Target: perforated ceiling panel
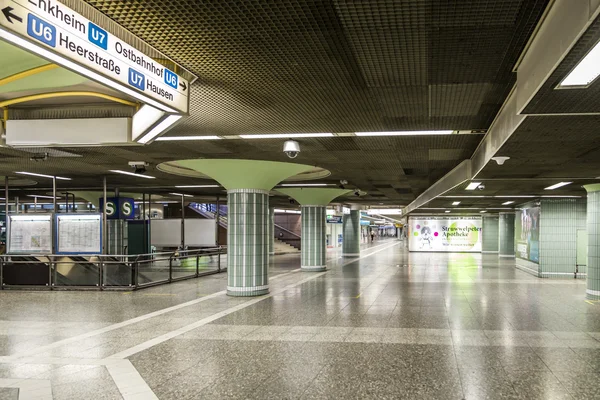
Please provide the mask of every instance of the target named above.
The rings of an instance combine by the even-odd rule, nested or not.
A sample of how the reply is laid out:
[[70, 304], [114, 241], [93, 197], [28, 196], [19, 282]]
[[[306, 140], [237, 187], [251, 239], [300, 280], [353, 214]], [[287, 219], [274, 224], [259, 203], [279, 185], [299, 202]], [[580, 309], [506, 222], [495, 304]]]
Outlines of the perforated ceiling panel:
[[546, 5], [548, 0], [483, 0], [461, 1], [433, 0], [406, 1], [388, 0], [299, 0], [243, 1], [87, 0], [90, 4], [198, 75], [199, 79], [192, 89], [191, 116], [170, 134], [230, 134], [276, 132], [333, 132], [424, 129], [487, 129], [515, 80], [512, 69]]

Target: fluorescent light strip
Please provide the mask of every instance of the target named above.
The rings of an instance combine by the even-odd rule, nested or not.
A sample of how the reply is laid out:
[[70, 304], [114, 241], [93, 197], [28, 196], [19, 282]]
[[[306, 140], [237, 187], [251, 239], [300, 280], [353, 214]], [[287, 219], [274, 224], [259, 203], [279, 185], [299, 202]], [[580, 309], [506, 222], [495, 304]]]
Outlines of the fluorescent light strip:
[[[53, 196], [41, 195], [27, 195], [27, 197], [40, 198], [49, 199], [53, 199]], [[61, 199], [61, 197], [56, 197], [56, 199]]]
[[450, 210], [446, 210], [445, 213], [450, 213], [451, 211]]
[[139, 174], [134, 173], [121, 170], [108, 170], [111, 172], [116, 173], [133, 176], [140, 178], [151, 179], [155, 179], [155, 177], [149, 175], [145, 175]]
[[165, 111], [173, 113], [177, 113], [178, 111], [170, 107], [164, 105], [155, 100], [104, 76], [63, 57], [47, 50], [15, 35], [6, 31], [0, 29], [0, 37], [18, 46], [26, 49], [42, 57], [52, 61], [76, 72], [99, 82], [110, 88], [113, 88], [139, 100]]
[[538, 196], [533, 195], [497, 195], [492, 197], [497, 198], [534, 198]]
[[501, 204], [503, 205], [509, 205], [514, 203], [514, 201], [507, 201], [503, 203]]
[[217, 188], [220, 186], [218, 185], [176, 185], [175, 188]]
[[376, 132], [355, 132], [355, 136], [407, 136], [428, 135], [448, 135], [453, 133], [455, 131], [449, 130], [431, 130], [429, 131], [398, 131]]
[[36, 173], [26, 172], [21, 171], [19, 172], [14, 172], [17, 174], [33, 176], [39, 177], [50, 178], [48, 179], [56, 178], [58, 180], [67, 180], [69, 181], [73, 179], [69, 178], [57, 176], [55, 177], [54, 176]]
[[189, 197], [193, 197], [193, 195], [178, 193], [169, 193], [172, 195], [178, 196]]
[[452, 195], [448, 196], [440, 196], [440, 198], [488, 198], [493, 196], [488, 196], [480, 195], [482, 196], [472, 195]]
[[170, 115], [161, 122], [155, 127], [151, 130], [139, 140], [139, 143], [145, 144], [157, 136], [166, 131], [174, 124], [182, 118], [182, 115]]
[[239, 137], [246, 139], [260, 139], [281, 138], [303, 138], [326, 137], [331, 137], [335, 136], [331, 133], [290, 133], [286, 134], [247, 134], [239, 135]]
[[478, 188], [481, 183], [482, 182], [472, 182], [464, 189], [467, 190], [474, 190]]
[[158, 141], [184, 141], [205, 140], [219, 140], [222, 138], [221, 137], [213, 135], [208, 135], [210, 136], [167, 136], [159, 137], [155, 140]]
[[305, 184], [300, 183], [298, 184], [281, 184], [278, 186], [283, 187], [318, 187], [329, 186], [329, 184], [325, 183], [303, 183]]
[[544, 190], [552, 190], [568, 185], [572, 183], [573, 182], [560, 182], [558, 183], [545, 188]]
[[546, 198], [580, 198], [584, 196], [565, 195], [543, 195], [539, 197]]
[[600, 41], [592, 49], [579, 63], [563, 80], [559, 85], [559, 87], [582, 87], [591, 84], [600, 74]]
[[458, 201], [455, 201], [451, 204], [454, 206], [456, 206], [460, 204], [462, 202]]

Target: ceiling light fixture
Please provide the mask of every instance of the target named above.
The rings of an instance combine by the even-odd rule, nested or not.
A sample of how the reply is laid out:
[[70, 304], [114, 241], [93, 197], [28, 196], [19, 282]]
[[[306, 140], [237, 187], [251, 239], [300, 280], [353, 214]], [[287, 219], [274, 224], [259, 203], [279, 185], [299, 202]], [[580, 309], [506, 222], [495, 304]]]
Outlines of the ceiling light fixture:
[[494, 198], [532, 198], [537, 197], [534, 195], [495, 195]]
[[493, 159], [497, 164], [501, 166], [502, 165], [508, 160], [510, 159], [510, 157], [504, 156], [495, 156], [497, 157], [492, 157], [492, 161]]
[[376, 132], [355, 132], [355, 136], [406, 136], [429, 135], [448, 135], [453, 133], [453, 130], [430, 130], [426, 131], [398, 131]]
[[503, 203], [501, 204], [503, 205], [509, 205], [514, 203], [514, 201], [507, 201]]
[[462, 202], [458, 201], [455, 201], [451, 204], [454, 206], [456, 206], [460, 204]]
[[577, 87], [584, 88], [591, 84], [600, 74], [600, 41], [585, 56], [579, 63], [563, 80], [558, 86], [559, 88], [566, 87]]
[[539, 197], [546, 198], [580, 198], [583, 196], [567, 195], [543, 195]]
[[193, 197], [193, 195], [178, 193], [168, 193], [175, 196], [192, 197]]
[[445, 213], [449, 213], [452, 211], [449, 210], [445, 210]]
[[481, 210], [480, 213], [485, 213], [488, 211], [484, 210]]
[[467, 190], [474, 190], [478, 188], [481, 184], [481, 182], [472, 182], [464, 189]]
[[221, 137], [213, 135], [210, 135], [206, 136], [163, 136], [156, 139], [156, 141], [184, 141], [205, 140], [219, 140], [222, 138]]
[[287, 134], [244, 134], [239, 136], [244, 139], [262, 139], [291, 138], [304, 138], [327, 137], [331, 137], [335, 136], [331, 133], [289, 133]]
[[151, 179], [155, 179], [155, 177], [148, 175], [144, 175], [138, 174], [131, 172], [120, 170], [109, 170], [109, 172], [111, 172], [121, 174], [138, 177], [139, 178]]
[[16, 174], [33, 176], [42, 177], [52, 179], [52, 178], [56, 178], [58, 180], [67, 180], [69, 181], [73, 179], [69, 178], [57, 176], [55, 177], [54, 176], [36, 173], [26, 172], [21, 171], [19, 172], [15, 172]]
[[488, 198], [493, 196], [475, 195], [450, 195], [448, 196], [440, 196], [440, 198]]
[[306, 183], [304, 184], [301, 183], [297, 184], [281, 184], [278, 186], [285, 187], [318, 187], [327, 186], [330, 184], [324, 183]]
[[[53, 199], [53, 196], [41, 195], [27, 195], [27, 197], [40, 198], [49, 199]], [[62, 198], [57, 196], [56, 199], [60, 199]]]
[[545, 188], [544, 190], [552, 190], [568, 185], [572, 183], [573, 182], [560, 182], [558, 183]]
[[220, 186], [215, 184], [214, 184], [211, 184], [207, 185], [179, 185], [173, 186], [176, 188], [217, 188]]

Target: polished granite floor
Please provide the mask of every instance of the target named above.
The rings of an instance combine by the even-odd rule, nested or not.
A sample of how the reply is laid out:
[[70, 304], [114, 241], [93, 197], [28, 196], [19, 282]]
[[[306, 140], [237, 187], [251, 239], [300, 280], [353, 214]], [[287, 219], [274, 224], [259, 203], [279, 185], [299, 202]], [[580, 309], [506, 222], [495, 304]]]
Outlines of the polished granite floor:
[[401, 242], [391, 240], [365, 245], [360, 258], [341, 259], [336, 251], [330, 252], [329, 271], [322, 273], [299, 272], [299, 255], [275, 256], [271, 268], [271, 294], [256, 298], [233, 298], [225, 296], [225, 273], [134, 292], [24, 292], [0, 291], [0, 399], [296, 399], [365, 399], [600, 399], [600, 304], [585, 301], [585, 281], [539, 279], [514, 268], [514, 260], [500, 260], [495, 255], [408, 253]]

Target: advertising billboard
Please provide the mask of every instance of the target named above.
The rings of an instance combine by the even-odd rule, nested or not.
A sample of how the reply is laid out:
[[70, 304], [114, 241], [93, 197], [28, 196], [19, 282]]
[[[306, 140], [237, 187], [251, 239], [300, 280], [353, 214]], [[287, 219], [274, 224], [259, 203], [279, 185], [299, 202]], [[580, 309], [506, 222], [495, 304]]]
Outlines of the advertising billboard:
[[516, 212], [515, 225], [515, 235], [516, 257], [536, 263], [539, 263], [539, 256], [540, 206], [526, 206]]
[[409, 251], [432, 252], [482, 252], [482, 221], [480, 217], [460, 217], [456, 218], [430, 217], [422, 218], [409, 218]]

